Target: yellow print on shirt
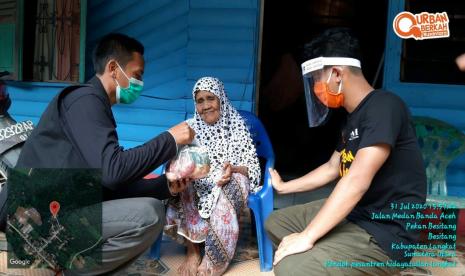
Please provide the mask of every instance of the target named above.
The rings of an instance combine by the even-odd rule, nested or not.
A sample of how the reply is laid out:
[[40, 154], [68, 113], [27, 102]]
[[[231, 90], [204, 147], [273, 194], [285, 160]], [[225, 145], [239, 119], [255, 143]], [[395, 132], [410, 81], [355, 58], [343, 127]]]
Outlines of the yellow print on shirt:
[[346, 152], [346, 149], [343, 149], [340, 154], [340, 171], [339, 173], [341, 177], [345, 176], [348, 173], [350, 165], [354, 160], [355, 159], [353, 155], [352, 151], [348, 150], [350, 151]]

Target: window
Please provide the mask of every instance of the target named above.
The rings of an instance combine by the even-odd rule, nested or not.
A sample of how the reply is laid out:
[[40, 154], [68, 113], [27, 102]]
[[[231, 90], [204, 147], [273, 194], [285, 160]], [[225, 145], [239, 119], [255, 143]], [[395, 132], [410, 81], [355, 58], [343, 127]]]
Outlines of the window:
[[465, 52], [465, 1], [447, 0], [438, 1], [436, 0], [411, 0], [405, 2], [405, 10], [415, 14], [423, 12], [435, 13], [438, 12], [447, 12], [449, 20], [449, 26], [450, 34], [449, 38], [429, 39], [424, 40], [404, 39], [402, 43], [401, 68], [400, 77], [402, 82], [432, 83], [439, 84], [465, 84], [465, 79], [463, 76], [463, 72], [459, 71], [455, 62], [456, 57]]
[[7, 50], [0, 53], [0, 71], [10, 71], [10, 78], [19, 80], [49, 82], [75, 82], [82, 81], [84, 77], [84, 52], [85, 24], [81, 24], [81, 20], [85, 17], [86, 0], [0, 0], [0, 26], [1, 38], [6, 34], [6, 39], [0, 38], [0, 47]]
[[16, 18], [18, 17], [17, 12], [18, 10], [16, 1], [14, 0], [4, 1], [6, 0], [0, 0], [0, 66], [0, 75], [8, 74], [5, 72], [10, 72], [16, 75], [17, 73], [18, 63], [17, 65], [18, 58], [16, 55], [15, 49], [17, 37], [16, 36]]

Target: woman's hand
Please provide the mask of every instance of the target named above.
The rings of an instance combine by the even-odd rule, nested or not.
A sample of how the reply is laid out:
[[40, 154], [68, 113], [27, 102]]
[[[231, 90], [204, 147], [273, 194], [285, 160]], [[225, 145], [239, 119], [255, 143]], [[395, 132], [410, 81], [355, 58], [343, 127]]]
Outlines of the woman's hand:
[[271, 177], [271, 181], [274, 188], [278, 193], [279, 194], [285, 194], [285, 183], [282, 179], [279, 174], [275, 169], [271, 168], [269, 168], [270, 175]]
[[189, 178], [177, 178], [174, 173], [168, 173], [170, 172], [166, 173], [166, 177], [168, 181], [168, 187], [171, 194], [171, 195], [175, 196], [179, 193], [184, 191], [191, 182], [193, 180]]
[[217, 185], [221, 187], [229, 182], [232, 174], [232, 167], [230, 163], [229, 162], [225, 162], [223, 168], [223, 174], [221, 178], [217, 183]]
[[169, 180], [169, 185], [168, 185], [171, 195], [175, 196], [179, 193], [184, 191], [191, 182], [192, 180], [189, 178], [184, 178], [180, 179], [174, 180]]

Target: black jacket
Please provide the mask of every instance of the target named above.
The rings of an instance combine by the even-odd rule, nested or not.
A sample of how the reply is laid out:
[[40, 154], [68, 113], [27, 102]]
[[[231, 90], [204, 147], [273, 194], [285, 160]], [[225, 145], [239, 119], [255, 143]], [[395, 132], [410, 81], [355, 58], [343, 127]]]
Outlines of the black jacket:
[[165, 162], [174, 157], [176, 153], [176, 145], [173, 136], [168, 132], [163, 133], [140, 146], [131, 149], [125, 150], [119, 145], [115, 122], [111, 108], [111, 104], [100, 80], [96, 76], [85, 85], [65, 88], [50, 102], [37, 125], [23, 147], [16, 168], [102, 168], [102, 181], [105, 199], [132, 197], [145, 197], [166, 198], [170, 196], [165, 175], [147, 181], [143, 177]]

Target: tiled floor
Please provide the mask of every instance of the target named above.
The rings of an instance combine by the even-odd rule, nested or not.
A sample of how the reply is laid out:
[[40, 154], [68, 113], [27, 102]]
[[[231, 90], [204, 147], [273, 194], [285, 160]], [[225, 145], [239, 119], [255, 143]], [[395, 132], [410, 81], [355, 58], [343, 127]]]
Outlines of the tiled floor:
[[[166, 275], [176, 275], [176, 270], [180, 265], [183, 261], [184, 249], [183, 247], [173, 242], [167, 242], [167, 244], [163, 244], [161, 253], [162, 255], [162, 260], [170, 269]], [[233, 263], [228, 269], [224, 275], [234, 276], [233, 275], [239, 276], [266, 275], [274, 275], [274, 273], [272, 272], [261, 273], [260, 271], [258, 258], [253, 260], [249, 260]]]

